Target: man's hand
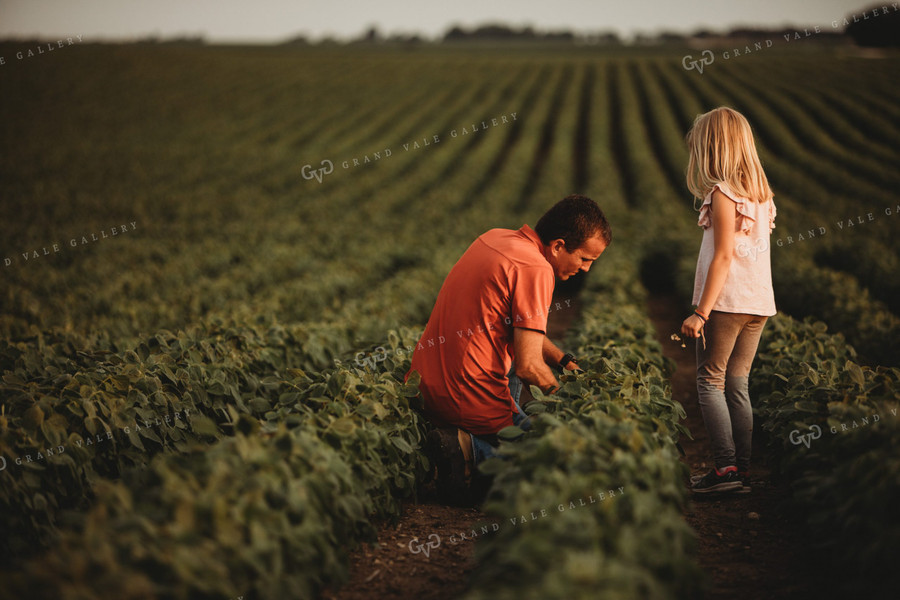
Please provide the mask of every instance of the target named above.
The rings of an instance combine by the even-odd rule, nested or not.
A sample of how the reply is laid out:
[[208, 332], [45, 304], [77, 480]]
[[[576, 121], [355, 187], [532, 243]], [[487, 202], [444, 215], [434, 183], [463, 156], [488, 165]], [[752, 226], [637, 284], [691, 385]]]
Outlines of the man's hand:
[[551, 390], [558, 387], [558, 383], [545, 359], [545, 351], [547, 343], [560, 353], [556, 358], [557, 363], [564, 355], [539, 331], [515, 327], [514, 331], [515, 373], [527, 384], [536, 386], [546, 393], [551, 393]]

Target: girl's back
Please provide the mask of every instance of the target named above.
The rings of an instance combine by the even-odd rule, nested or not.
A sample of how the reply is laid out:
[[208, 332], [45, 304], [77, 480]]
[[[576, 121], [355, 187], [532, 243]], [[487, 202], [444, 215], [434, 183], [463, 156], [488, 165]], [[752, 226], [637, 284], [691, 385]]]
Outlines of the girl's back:
[[712, 309], [725, 312], [773, 316], [776, 312], [771, 276], [770, 245], [770, 235], [776, 214], [775, 201], [755, 202], [736, 193], [725, 182], [719, 182], [706, 196], [700, 210], [698, 224], [704, 228], [704, 232], [698, 259], [692, 304], [698, 305], [703, 292], [709, 267], [714, 255], [714, 229], [711, 215], [713, 191], [719, 190], [734, 202], [737, 212], [735, 227], [734, 254], [724, 286]]

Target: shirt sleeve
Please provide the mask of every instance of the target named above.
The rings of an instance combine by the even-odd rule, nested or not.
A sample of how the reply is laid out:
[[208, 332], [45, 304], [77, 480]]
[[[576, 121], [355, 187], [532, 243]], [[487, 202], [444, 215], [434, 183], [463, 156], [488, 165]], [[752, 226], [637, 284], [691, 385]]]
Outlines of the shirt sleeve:
[[510, 320], [513, 327], [517, 327], [535, 330], [546, 334], [548, 311], [552, 301], [552, 296], [555, 283], [552, 269], [548, 264], [546, 268], [542, 267], [528, 267], [517, 270], [513, 283]]
[[[707, 195], [701, 207], [698, 224], [705, 229], [709, 228], [712, 224], [710, 215], [712, 206], [711, 205], [713, 193], [717, 188], [727, 197], [735, 203], [737, 223], [736, 224], [736, 232], [749, 233], [755, 220], [755, 210], [748, 205], [750, 201], [739, 196], [723, 183], [718, 183]], [[770, 229], [774, 227], [774, 214], [771, 214]]]

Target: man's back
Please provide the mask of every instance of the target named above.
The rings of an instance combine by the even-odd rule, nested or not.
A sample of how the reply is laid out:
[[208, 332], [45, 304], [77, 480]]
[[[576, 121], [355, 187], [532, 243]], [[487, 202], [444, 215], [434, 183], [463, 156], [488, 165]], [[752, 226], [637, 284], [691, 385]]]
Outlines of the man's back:
[[545, 332], [554, 284], [554, 270], [542, 253], [542, 245], [536, 233], [527, 225], [518, 230], [494, 229], [480, 236], [467, 250], [449, 273], [441, 289], [427, 326], [413, 357], [412, 366], [422, 377], [421, 388], [428, 417], [439, 424], [458, 427], [478, 435], [492, 434], [511, 423], [515, 406], [509, 391], [507, 377], [513, 358], [513, 326]]

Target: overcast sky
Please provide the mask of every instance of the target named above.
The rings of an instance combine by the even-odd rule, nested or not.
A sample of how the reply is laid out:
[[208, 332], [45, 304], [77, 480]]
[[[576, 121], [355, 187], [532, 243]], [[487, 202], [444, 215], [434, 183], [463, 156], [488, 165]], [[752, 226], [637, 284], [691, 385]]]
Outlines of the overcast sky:
[[514, 26], [530, 25], [541, 30], [563, 28], [582, 33], [612, 30], [627, 38], [639, 32], [654, 33], [663, 29], [688, 32], [702, 27], [717, 30], [738, 26], [827, 25], [830, 30], [832, 21], [876, 3], [839, 0], [660, 0], [603, 2], [596, 0], [337, 0], [325, 1], [285, 0], [37, 0], [0, 0], [0, 37], [38, 37], [47, 39], [83, 35], [86, 41], [105, 39], [131, 39], [153, 35], [161, 37], [204, 35], [209, 41], [276, 42], [302, 34], [317, 40], [327, 35], [339, 38], [356, 37], [373, 24], [384, 34], [417, 32], [431, 38], [443, 34], [452, 24], [468, 27], [489, 22], [500, 22]]

